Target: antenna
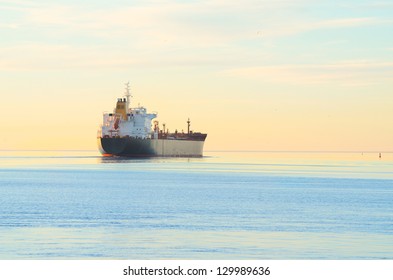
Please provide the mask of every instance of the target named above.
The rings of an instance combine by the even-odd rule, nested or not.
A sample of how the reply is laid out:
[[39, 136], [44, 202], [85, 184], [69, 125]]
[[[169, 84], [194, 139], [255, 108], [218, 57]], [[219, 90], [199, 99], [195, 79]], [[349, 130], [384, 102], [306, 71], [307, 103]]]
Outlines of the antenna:
[[130, 91], [130, 82], [128, 81], [129, 82], [125, 83], [126, 88], [124, 89], [126, 90], [125, 95], [126, 99], [127, 97], [126, 102], [126, 106], [128, 110], [131, 99], [132, 95]]

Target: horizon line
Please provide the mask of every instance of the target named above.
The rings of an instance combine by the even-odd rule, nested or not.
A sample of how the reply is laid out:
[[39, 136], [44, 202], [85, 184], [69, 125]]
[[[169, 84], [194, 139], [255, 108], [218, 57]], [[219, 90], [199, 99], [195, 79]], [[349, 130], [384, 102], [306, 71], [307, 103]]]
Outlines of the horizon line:
[[[206, 150], [203, 152], [246, 152], [277, 153], [393, 153], [393, 150], [390, 151], [386, 150], [363, 150], [365, 151], [359, 150], [231, 150], [225, 149], [227, 150]], [[96, 152], [100, 152], [95, 149], [0, 149], [0, 151], [36, 151], [34, 152], [42, 151], [51, 152], [49, 151], [56, 152], [54, 151], [61, 152]]]

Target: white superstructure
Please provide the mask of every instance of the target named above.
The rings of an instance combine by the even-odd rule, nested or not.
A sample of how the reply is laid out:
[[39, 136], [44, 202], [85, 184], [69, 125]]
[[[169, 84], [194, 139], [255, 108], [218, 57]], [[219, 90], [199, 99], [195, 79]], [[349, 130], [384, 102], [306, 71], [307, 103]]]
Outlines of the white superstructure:
[[130, 137], [142, 139], [151, 138], [152, 132], [152, 128], [151, 121], [157, 117], [157, 113], [147, 113], [147, 109], [141, 106], [134, 108], [130, 108], [131, 93], [130, 92], [129, 83], [127, 83], [125, 98], [118, 98], [116, 106], [112, 113], [103, 113], [103, 122], [99, 133], [101, 137]]

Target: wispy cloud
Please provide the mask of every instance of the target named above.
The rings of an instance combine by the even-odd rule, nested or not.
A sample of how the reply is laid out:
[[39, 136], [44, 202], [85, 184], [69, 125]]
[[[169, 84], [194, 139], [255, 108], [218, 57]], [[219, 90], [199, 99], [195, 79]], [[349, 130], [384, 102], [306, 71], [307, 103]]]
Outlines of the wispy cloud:
[[137, 56], [131, 57], [125, 57], [124, 54], [116, 52], [111, 53], [104, 49], [97, 48], [93, 49], [86, 47], [73, 47], [65, 45], [28, 44], [15, 47], [4, 47], [0, 49], [3, 56], [0, 62], [0, 70], [7, 71], [27, 71], [48, 70], [71, 69], [92, 69], [97, 67], [106, 68], [115, 68], [142, 65], [144, 61]]
[[[270, 13], [275, 10], [284, 10], [298, 6], [304, 6], [308, 1], [303, 0], [291, 1], [272, 1], [262, 0], [258, 1], [250, 0], [245, 2], [213, 0], [214, 1], [202, 1], [182, 2], [164, 1], [144, 2], [122, 5], [108, 4], [104, 7], [99, 5], [93, 7], [82, 4], [67, 4], [59, 2], [51, 3], [45, 3], [26, 1], [0, 1], [0, 9], [12, 9], [17, 8], [23, 16], [18, 18], [18, 25], [22, 28], [32, 28], [41, 29], [41, 33], [48, 32], [47, 28], [56, 29], [56, 33], [66, 33], [73, 32], [77, 34], [85, 34], [89, 37], [111, 38], [125, 36], [133, 36], [135, 41], [141, 40], [146, 41], [150, 39], [154, 43], [165, 41], [172, 44], [191, 43], [196, 45], [214, 43], [226, 43], [238, 39], [244, 39], [251, 34], [255, 34], [260, 22], [265, 22], [264, 18], [271, 18]], [[281, 17], [276, 18], [273, 22], [282, 22]]]
[[9, 23], [5, 23], [5, 24], [0, 23], [0, 29], [16, 29], [18, 28], [18, 24]]
[[45, 71], [69, 69], [92, 70], [100, 70], [128, 69], [132, 67], [140, 69], [147, 68], [162, 69], [191, 68], [200, 66], [205, 67], [209, 65], [220, 65], [222, 66], [230, 64], [226, 58], [231, 55], [224, 50], [221, 55], [212, 56], [210, 55], [201, 57], [191, 53], [185, 52], [174, 55], [173, 54], [163, 55], [155, 53], [148, 49], [146, 50], [140, 49], [131, 53], [128, 48], [117, 48], [115, 52], [110, 47], [98, 46], [94, 48], [87, 46], [80, 46], [37, 44], [33, 44], [35, 43], [9, 47], [0, 47], [0, 71]]
[[278, 37], [291, 36], [307, 32], [312, 31], [323, 29], [348, 28], [360, 27], [373, 25], [392, 24], [393, 22], [392, 20], [381, 19], [372, 17], [363, 17], [361, 18], [344, 18], [338, 19], [320, 20], [316, 21], [300, 19], [289, 20], [286, 24], [278, 23], [279, 22], [273, 23], [266, 28], [262, 29], [262, 35], [266, 37]]
[[388, 81], [393, 82], [393, 62], [359, 61], [345, 61], [341, 62], [325, 64], [291, 65], [266, 66], [260, 67], [250, 67], [227, 70], [220, 74], [245, 78], [257, 79], [265, 82], [295, 84], [301, 85], [324, 84], [333, 84], [347, 86], [357, 86], [384, 83]]
[[[207, 1], [177, 2], [169, 1], [140, 2], [123, 5], [112, 3], [89, 6], [85, 4], [68, 4], [63, 2], [4, 1], [0, 1], [0, 8], [18, 8], [18, 15], [0, 23], [0, 29], [16, 30], [8, 40], [3, 38], [2, 58], [0, 64], [3, 69], [33, 68], [91, 67], [102, 65], [117, 67], [143, 65], [182, 64], [194, 65], [215, 63], [223, 68], [232, 63], [234, 68], [238, 69], [254, 59], [269, 56], [268, 51], [275, 52], [274, 45], [275, 39], [283, 37], [291, 37], [311, 31], [324, 29], [353, 28], [393, 24], [388, 20], [376, 17], [356, 17], [330, 18], [318, 20], [290, 11], [305, 8], [312, 2], [308, 0], [288, 1], [254, 0], [244, 2], [219, 0]], [[328, 38], [329, 42], [336, 42], [343, 38]], [[272, 72], [281, 66], [273, 66]], [[290, 68], [280, 70], [290, 72]], [[264, 69], [250, 71], [260, 72]], [[288, 12], [289, 16], [281, 15]], [[283, 57], [287, 54], [277, 54]], [[314, 79], [320, 81], [323, 77]]]
[[393, 3], [390, 1], [369, 1], [371, 2], [360, 3], [362, 2], [354, 4], [352, 2], [351, 5], [342, 3], [341, 5], [357, 9], [368, 9], [366, 10], [373, 9], [392, 9], [393, 7]]

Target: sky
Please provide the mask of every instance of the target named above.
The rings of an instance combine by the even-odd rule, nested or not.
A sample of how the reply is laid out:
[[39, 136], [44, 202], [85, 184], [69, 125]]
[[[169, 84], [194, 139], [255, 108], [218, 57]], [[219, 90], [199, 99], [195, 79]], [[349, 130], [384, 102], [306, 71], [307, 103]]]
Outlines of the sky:
[[134, 106], [143, 105], [150, 111], [158, 111], [158, 120], [172, 131], [186, 129], [190, 117], [192, 130], [208, 133], [204, 150], [318, 151], [393, 151], [393, 1], [367, 0], [331, 1], [319, 0], [268, 0], [158, 1], [42, 0], [0, 0], [0, 149], [97, 149], [96, 134], [104, 111], [112, 111], [117, 98], [123, 96], [126, 82], [130, 82]]

